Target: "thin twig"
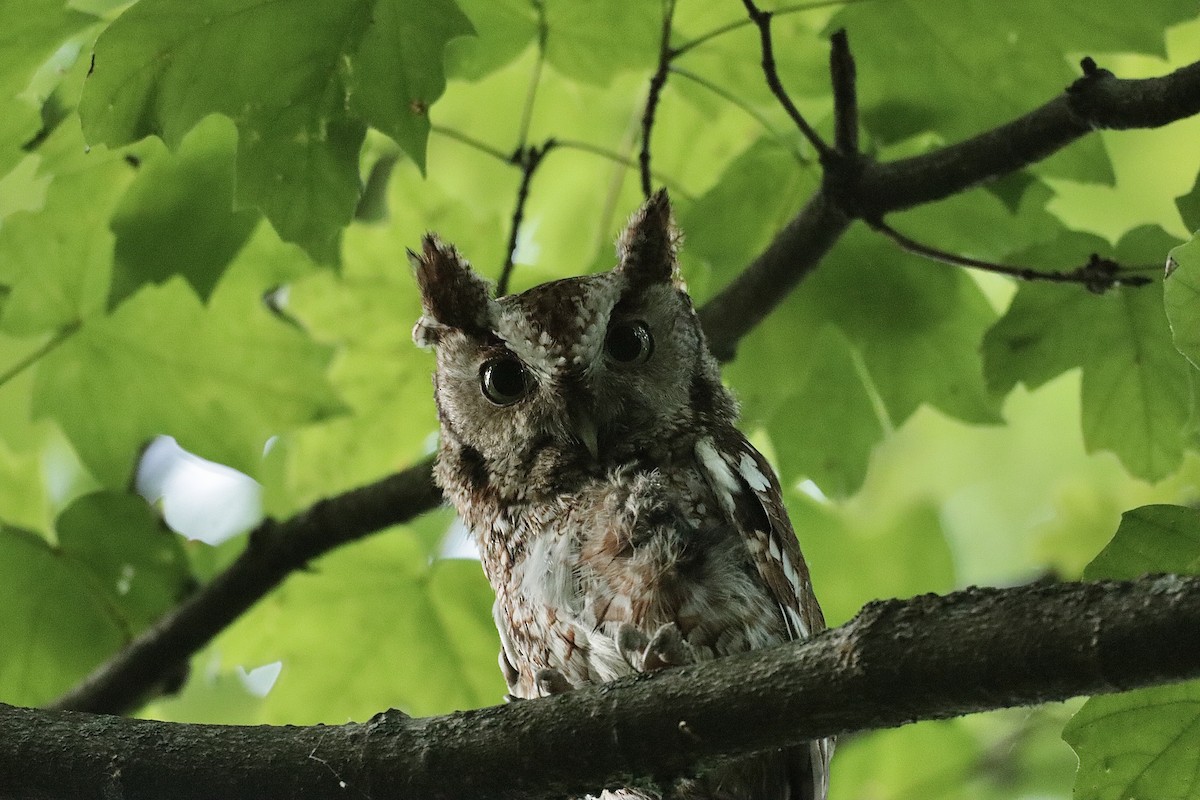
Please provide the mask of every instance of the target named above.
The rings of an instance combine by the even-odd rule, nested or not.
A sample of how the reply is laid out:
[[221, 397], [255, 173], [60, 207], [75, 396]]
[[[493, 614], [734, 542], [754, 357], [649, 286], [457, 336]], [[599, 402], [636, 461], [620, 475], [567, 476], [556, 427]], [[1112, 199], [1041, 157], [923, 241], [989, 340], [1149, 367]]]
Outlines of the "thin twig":
[[[631, 169], [640, 169], [640, 163], [632, 158], [610, 149], [584, 141], [555, 138], [555, 145], [557, 149], [575, 150], [596, 155]], [[690, 198], [691, 196], [682, 185], [670, 176], [652, 169], [652, 177], [671, 191], [672, 197]]]
[[512, 163], [512, 156], [490, 145], [452, 128], [437, 124], [431, 124], [431, 131], [461, 143], [505, 163]]
[[759, 28], [762, 54], [762, 68], [768, 84], [772, 92], [804, 136], [812, 145], [823, 163], [827, 162], [832, 152], [829, 147], [803, 117], [782, 85], [778, 73], [774, 56], [770, 26], [773, 14], [759, 9], [753, 0], [743, 0], [750, 18]]
[[[678, 57], [714, 39], [726, 34], [754, 24], [751, 19], [742, 18], [710, 30], [674, 48], [674, 55]], [[780, 7], [773, 10], [772, 14], [777, 17], [817, 9], [838, 6], [846, 6], [871, 0], [819, 0], [815, 2], [809, 2]]]
[[545, 8], [543, 0], [533, 0], [533, 5], [537, 13], [537, 52], [534, 67], [531, 73], [518, 130], [518, 138], [517, 150], [524, 149], [527, 145], [532, 116], [546, 55], [546, 45], [548, 34], [548, 27], [545, 14]]
[[845, 157], [857, 156], [859, 147], [858, 126], [858, 112], [855, 63], [849, 47], [847, 34], [844, 29], [839, 29], [831, 35], [830, 69], [834, 106], [834, 141], [837, 151]]
[[642, 192], [645, 198], [649, 198], [653, 190], [651, 164], [651, 137], [655, 115], [662, 91], [665, 86], [671, 61], [675, 55], [670, 47], [670, 35], [676, 0], [664, 0], [664, 8], [657, 69], [651, 77], [646, 104], [642, 119], [642, 138], [639, 156]]
[[1131, 275], [1116, 262], [1093, 253], [1086, 263], [1070, 271], [1043, 271], [1028, 267], [999, 264], [943, 251], [916, 241], [900, 233], [881, 221], [869, 223], [873, 229], [889, 238], [906, 252], [949, 265], [966, 267], [1015, 277], [1021, 280], [1080, 284], [1092, 292], [1101, 294], [1117, 286], [1141, 286], [1151, 283], [1152, 279], [1146, 276]]
[[510, 235], [504, 264], [497, 282], [497, 296], [506, 295], [514, 265], [514, 258], [517, 242], [532, 179], [546, 154], [556, 146], [556, 140], [548, 139], [541, 147], [531, 146], [517, 150], [509, 160], [522, 168], [522, 175], [512, 219]]
[[794, 156], [799, 164], [807, 166], [813, 163], [794, 143], [794, 136], [785, 134], [773, 126], [770, 120], [755, 107], [739, 96], [702, 76], [672, 64], [670, 71], [699, 85], [743, 111], [761, 125], [771, 137], [787, 148]]
[[81, 322], [74, 322], [59, 330], [43, 344], [11, 366], [0, 375], [0, 387], [2, 387], [62, 344], [80, 328]]

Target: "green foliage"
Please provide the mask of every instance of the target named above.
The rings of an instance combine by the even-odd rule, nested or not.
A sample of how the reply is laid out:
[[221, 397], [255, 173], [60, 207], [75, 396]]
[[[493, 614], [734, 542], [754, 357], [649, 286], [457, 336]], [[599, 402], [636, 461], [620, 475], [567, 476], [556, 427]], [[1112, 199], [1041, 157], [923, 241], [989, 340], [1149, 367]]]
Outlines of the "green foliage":
[[[1089, 448], [1114, 451], [1133, 475], [1149, 480], [1161, 480], [1179, 468], [1185, 445], [1184, 431], [1193, 413], [1192, 381], [1196, 370], [1171, 347], [1160, 284], [1141, 287], [1122, 287], [1093, 298], [1073, 287], [1033, 283], [1022, 286], [1002, 320], [988, 334], [985, 345], [990, 385], [1005, 393], [1019, 380], [1034, 388], [1070, 368], [1083, 367], [1083, 434]], [[1126, 265], [1159, 261], [1175, 242], [1161, 231], [1142, 228], [1129, 232], [1116, 247], [1113, 257]], [[1069, 233], [1057, 241], [1022, 253], [1021, 258], [1038, 262], [1057, 257], [1059, 264], [1109, 250], [1101, 239]]]
[[[1197, 795], [1197, 766], [1200, 760], [1200, 682], [1195, 681], [1090, 699], [1064, 730], [1063, 737], [1077, 752], [1080, 762], [1075, 794], [1076, 800], [1117, 800], [1125, 798], [1154, 798], [1158, 800], [1186, 800]], [[1084, 575], [1090, 578], [1134, 578], [1149, 572], [1174, 572], [1195, 575], [1200, 568], [1200, 511], [1178, 506], [1159, 505], [1142, 507], [1126, 513], [1112, 541], [1089, 566]]]
[[[266, 0], [0, 0], [0, 631], [0, 702], [49, 702], [242, 551], [244, 536], [213, 548], [166, 532], [158, 510], [130, 492], [143, 447], [158, 434], [259, 481], [265, 512], [282, 517], [423, 459], [433, 448], [432, 360], [409, 340], [420, 306], [403, 252], [431, 228], [456, 243], [485, 275], [499, 274], [520, 175], [508, 158], [517, 148], [557, 140], [534, 179], [516, 252], [515, 288], [611, 265], [613, 238], [642, 196], [636, 169], [647, 79], [657, 63], [665, 4], [659, 0]], [[1200, 347], [1197, 243], [1179, 243], [1200, 221], [1196, 119], [1161, 130], [1090, 136], [1024, 172], [886, 220], [905, 235], [952, 253], [1044, 271], [1071, 271], [1096, 253], [1153, 280], [1093, 295], [1079, 285], [1020, 282], [930, 262], [857, 224], [768, 319], [743, 339], [724, 375], [742, 402], [745, 429], [776, 464], [829, 621], [840, 624], [873, 598], [1028, 580], [1049, 570], [1074, 579], [1114, 531], [1121, 511], [1133, 507], [1086, 577], [1194, 570], [1200, 559], [1192, 504], [1200, 493], [1194, 390]], [[197, 655], [184, 691], [144, 710], [165, 718], [219, 722], [338, 722], [394, 706], [419, 715], [493, 703], [502, 695], [488, 589], [476, 563], [445, 557], [449, 514], [441, 511], [330, 554], [271, 594]], [[1075, 65], [1085, 52], [1123, 77], [1158, 75], [1200, 56], [1195, 5], [1173, 0], [1129, 14], [1126, 3], [969, 2], [951, 13], [923, 2], [784, 4], [772, 22], [782, 82], [824, 137], [833, 130], [826, 64], [829, 31], [845, 27], [857, 60], [863, 148], [880, 161], [919, 154], [1002, 123], [1051, 99], [1079, 76]], [[757, 33], [739, 4], [676, 0], [670, 43], [678, 49], [651, 136], [655, 183], [669, 185], [685, 240], [681, 265], [698, 305], [717, 294], [764, 249], [818, 188], [822, 171], [763, 81]], [[1071, 777], [1070, 752], [1059, 738], [1068, 709], [1053, 708], [913, 726], [845, 740], [835, 761], [834, 799], [1065, 797]], [[1077, 798], [1194, 798], [1196, 687], [1190, 685], [1090, 700], [1064, 734], [1081, 758]], [[278, 663], [278, 681], [263, 695], [243, 674]], [[371, 212], [355, 216], [364, 184], [371, 189]]]

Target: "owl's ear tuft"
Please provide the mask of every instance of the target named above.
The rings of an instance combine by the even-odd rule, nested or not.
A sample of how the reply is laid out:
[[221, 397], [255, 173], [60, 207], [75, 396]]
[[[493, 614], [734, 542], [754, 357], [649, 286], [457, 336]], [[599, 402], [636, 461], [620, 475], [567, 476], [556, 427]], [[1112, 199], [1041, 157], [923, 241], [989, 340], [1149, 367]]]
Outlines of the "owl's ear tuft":
[[489, 307], [491, 300], [490, 286], [485, 279], [475, 273], [454, 247], [431, 233], [424, 236], [421, 254], [407, 251], [421, 292], [424, 315], [414, 328], [413, 337], [419, 346], [432, 347], [446, 330], [459, 330], [470, 335], [483, 336], [490, 330]]
[[676, 254], [681, 235], [675, 226], [670, 202], [665, 189], [661, 189], [646, 201], [633, 216], [617, 243], [618, 269], [627, 275], [633, 285], [646, 285], [659, 282], [669, 282], [680, 283]]

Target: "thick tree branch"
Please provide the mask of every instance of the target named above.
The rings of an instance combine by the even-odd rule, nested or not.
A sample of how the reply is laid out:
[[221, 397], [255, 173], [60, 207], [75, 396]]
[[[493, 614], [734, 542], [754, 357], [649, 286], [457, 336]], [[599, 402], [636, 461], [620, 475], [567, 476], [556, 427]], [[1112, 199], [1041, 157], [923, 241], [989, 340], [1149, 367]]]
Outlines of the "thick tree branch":
[[[844, 170], [827, 173], [824, 186], [737, 278], [699, 310], [711, 349], [720, 360], [732, 360], [739, 340], [756, 326], [820, 261], [855, 218], [879, 219], [886, 213], [947, 197], [981, 182], [1023, 168], [1097, 128], [1156, 127], [1200, 112], [1200, 61], [1161, 78], [1123, 81], [1095, 68], [1060, 97], [1014, 121], [966, 141], [921, 156], [883, 164], [863, 163], [857, 175]], [[142, 635], [53, 705], [58, 708], [108, 712], [127, 712], [165, 680], [187, 658], [283, 580], [289, 572], [344, 543], [407, 520], [436, 506], [440, 499], [429, 481], [430, 464], [426, 462], [375, 484], [325, 501], [283, 523], [265, 522], [252, 538], [253, 545], [225, 572]]]
[[920, 156], [884, 163], [860, 162], [855, 170], [828, 170], [821, 189], [750, 265], [700, 311], [714, 353], [723, 360], [733, 359], [737, 342], [767, 315], [816, 266], [854, 218], [880, 220], [886, 214], [948, 197], [985, 181], [1015, 172], [1050, 155], [1093, 130], [1157, 127], [1200, 113], [1200, 65], [1199, 61], [1160, 78], [1136, 80], [1119, 79], [1102, 70], [1094, 70], [1055, 99], [1017, 119], [965, 141]]
[[1039, 584], [1010, 589], [983, 589], [871, 603], [851, 622], [808, 641], [537, 700], [420, 720], [389, 711], [365, 724], [302, 728], [187, 725], [0, 707], [0, 796], [8, 798], [290, 798], [294, 797], [451, 798], [545, 798], [577, 795], [608, 785], [659, 785], [716, 760], [832, 735], [1121, 690], [1200, 676], [1200, 577], [1158, 576], [1130, 582]]

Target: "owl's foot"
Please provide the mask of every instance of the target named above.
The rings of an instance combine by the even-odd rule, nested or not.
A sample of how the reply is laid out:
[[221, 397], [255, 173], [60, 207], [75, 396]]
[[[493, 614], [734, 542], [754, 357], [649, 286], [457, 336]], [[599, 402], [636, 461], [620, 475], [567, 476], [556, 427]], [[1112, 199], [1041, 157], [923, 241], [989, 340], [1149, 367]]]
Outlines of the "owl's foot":
[[618, 631], [617, 644], [623, 656], [633, 669], [640, 673], [652, 672], [666, 668], [694, 663], [696, 659], [691, 647], [683, 638], [677, 625], [673, 623], [667, 623], [658, 628], [650, 638], [645, 633], [631, 624], [623, 624]]
[[[538, 692], [537, 697], [544, 697], [564, 693], [575, 689], [560, 671], [550, 668], [543, 668], [536, 672], [534, 678], [534, 684]], [[527, 699], [510, 693], [504, 695], [505, 702], [515, 702]]]
[[557, 670], [549, 668], [545, 668], [538, 671], [535, 676], [535, 681], [541, 696], [549, 696], [570, 691], [574, 688], [567, 680], [563, 674]]

